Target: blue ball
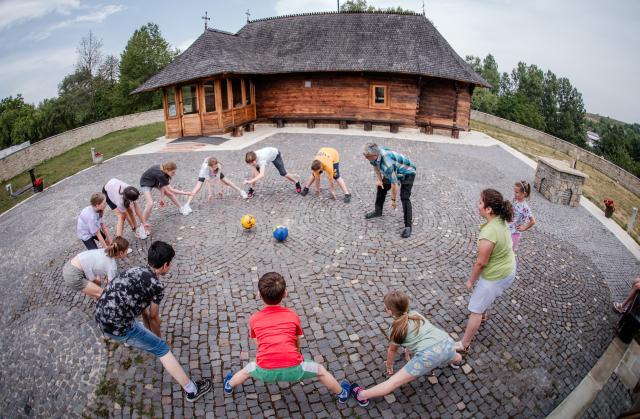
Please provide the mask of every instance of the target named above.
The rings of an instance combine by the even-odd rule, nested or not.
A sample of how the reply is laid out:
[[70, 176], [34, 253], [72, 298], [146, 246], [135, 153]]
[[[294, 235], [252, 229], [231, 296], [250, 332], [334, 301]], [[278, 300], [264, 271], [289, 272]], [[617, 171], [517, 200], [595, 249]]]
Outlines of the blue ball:
[[287, 227], [279, 225], [274, 228], [273, 232], [273, 236], [276, 240], [281, 242], [285, 240], [288, 236], [288, 231]]

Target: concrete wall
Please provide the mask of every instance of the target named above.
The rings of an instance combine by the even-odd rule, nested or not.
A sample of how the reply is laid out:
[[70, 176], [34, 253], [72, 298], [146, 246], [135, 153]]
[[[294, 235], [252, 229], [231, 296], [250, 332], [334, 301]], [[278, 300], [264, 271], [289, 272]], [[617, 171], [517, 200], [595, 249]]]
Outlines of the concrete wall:
[[117, 117], [80, 127], [42, 140], [12, 154], [0, 160], [0, 182], [9, 179], [51, 158], [59, 155], [77, 146], [115, 131], [163, 121], [163, 110], [155, 110]]
[[472, 120], [492, 125], [519, 134], [570, 155], [582, 162], [587, 164], [611, 178], [638, 196], [640, 196], [640, 179], [632, 174], [601, 157], [564, 140], [526, 126], [492, 115], [472, 110], [471, 115]]

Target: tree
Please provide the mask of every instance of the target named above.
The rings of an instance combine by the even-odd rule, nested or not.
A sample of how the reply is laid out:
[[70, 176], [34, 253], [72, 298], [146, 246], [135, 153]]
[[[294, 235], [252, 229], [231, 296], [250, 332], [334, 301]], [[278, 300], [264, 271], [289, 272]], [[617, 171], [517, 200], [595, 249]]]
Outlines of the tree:
[[35, 108], [32, 104], [25, 103], [22, 96], [19, 93], [15, 98], [11, 96], [5, 98], [0, 101], [0, 146], [4, 148], [27, 141], [34, 141], [37, 137], [37, 133], [35, 129], [37, 125], [34, 120], [35, 116]]
[[96, 75], [103, 61], [102, 54], [102, 48], [103, 44], [101, 40], [95, 37], [92, 31], [89, 31], [88, 35], [82, 38], [79, 45], [76, 50], [78, 55], [78, 60], [76, 66], [76, 71], [83, 71], [87, 72], [92, 76]]
[[373, 12], [377, 11], [381, 12], [400, 13], [412, 13], [415, 11], [408, 9], [404, 9], [399, 6], [395, 7], [383, 8], [377, 8], [373, 6], [368, 4], [366, 0], [348, 0], [340, 5], [340, 12]]
[[171, 50], [168, 42], [162, 37], [158, 24], [149, 23], [134, 32], [121, 55], [120, 64], [120, 75], [117, 93], [116, 113], [125, 114], [147, 110], [156, 109], [162, 106], [161, 92], [153, 92], [130, 95], [131, 92], [149, 78], [157, 73], [174, 59], [177, 54], [175, 50]]
[[116, 84], [119, 78], [120, 66], [120, 62], [117, 56], [112, 55], [108, 55], [105, 59], [101, 65], [98, 70], [98, 75], [104, 80], [108, 83], [112, 85]]

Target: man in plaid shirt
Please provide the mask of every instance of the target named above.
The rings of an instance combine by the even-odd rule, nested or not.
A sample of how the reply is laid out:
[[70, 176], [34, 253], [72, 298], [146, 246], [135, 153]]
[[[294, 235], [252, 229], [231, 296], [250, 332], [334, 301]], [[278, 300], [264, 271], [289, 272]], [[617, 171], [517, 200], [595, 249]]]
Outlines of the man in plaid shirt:
[[368, 143], [365, 147], [363, 154], [373, 167], [377, 178], [377, 191], [375, 205], [375, 210], [366, 214], [364, 218], [369, 219], [382, 216], [382, 211], [388, 190], [391, 190], [391, 194], [392, 208], [396, 209], [397, 205], [398, 185], [400, 185], [400, 199], [402, 203], [404, 215], [404, 228], [401, 235], [403, 238], [407, 238], [411, 235], [412, 227], [412, 208], [410, 200], [411, 192], [416, 172], [416, 168], [407, 157], [399, 153], [392, 151], [385, 147], [380, 147], [374, 143]]

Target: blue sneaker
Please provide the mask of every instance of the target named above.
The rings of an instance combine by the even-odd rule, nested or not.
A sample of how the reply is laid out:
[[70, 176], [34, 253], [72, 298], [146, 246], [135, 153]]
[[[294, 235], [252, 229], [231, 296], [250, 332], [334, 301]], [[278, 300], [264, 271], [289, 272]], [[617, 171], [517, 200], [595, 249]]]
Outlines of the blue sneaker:
[[350, 387], [351, 389], [350, 383], [346, 380], [342, 380], [340, 384], [342, 388], [342, 392], [338, 395], [338, 402], [343, 404], [346, 403], [350, 396]]
[[359, 394], [363, 389], [360, 387], [355, 383], [353, 383], [350, 387], [350, 393], [353, 395], [357, 402], [361, 407], [365, 407], [369, 405], [369, 400], [360, 397]]
[[223, 389], [224, 393], [228, 395], [233, 393], [233, 387], [230, 386], [229, 383], [233, 375], [232, 372], [228, 372], [223, 381]]

